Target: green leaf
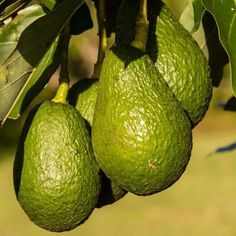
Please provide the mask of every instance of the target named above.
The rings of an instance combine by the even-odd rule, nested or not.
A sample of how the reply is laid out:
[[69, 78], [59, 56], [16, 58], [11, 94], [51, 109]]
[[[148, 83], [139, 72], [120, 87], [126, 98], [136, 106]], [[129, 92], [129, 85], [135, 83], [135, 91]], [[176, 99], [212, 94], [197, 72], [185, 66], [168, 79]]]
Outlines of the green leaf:
[[[70, 26], [70, 31], [71, 35], [78, 35], [89, 29], [93, 27], [93, 22], [90, 15], [90, 11], [86, 3], [84, 3], [75, 13], [72, 17], [71, 19]], [[39, 2], [50, 10], [52, 10], [63, 0], [39, 0]]]
[[22, 33], [15, 51], [11, 55], [0, 67], [0, 120], [5, 121], [11, 111], [17, 97], [33, 71], [33, 69], [37, 67], [50, 47], [72, 16], [83, 3], [83, 0], [67, 0], [62, 3], [54, 10], [48, 14], [38, 19], [28, 26]]
[[21, 34], [26, 27], [34, 21], [45, 14], [41, 6], [37, 5], [33, 5], [31, 6], [26, 8], [18, 12], [17, 16], [0, 30], [0, 64], [1, 64], [9, 57], [16, 47]]
[[17, 48], [19, 52], [24, 58], [29, 63], [33, 66], [37, 66], [38, 63], [50, 46], [55, 40], [65, 26], [74, 14], [84, 2], [83, 0], [67, 0], [60, 4], [55, 10], [33, 22], [22, 34], [18, 43]]
[[43, 5], [49, 9], [49, 10], [53, 10], [57, 4], [58, 1], [56, 0], [39, 0], [39, 3]]
[[60, 63], [60, 60], [62, 51], [61, 51], [59, 46], [58, 45], [58, 40], [56, 40], [43, 58], [39, 65], [33, 70], [26, 82], [19, 93], [16, 99], [9, 112], [9, 114], [8, 118], [13, 119], [17, 119], [20, 115], [23, 110], [28, 106], [31, 101], [40, 91], [48, 82], [52, 75], [58, 67]]
[[192, 2], [194, 13], [194, 26], [192, 30], [192, 32], [196, 32], [198, 29], [200, 25], [202, 18], [203, 14], [205, 10], [201, 2], [201, 0], [193, 0]]
[[9, 1], [5, 1], [1, 2], [0, 6], [2, 10], [0, 12], [0, 26], [2, 22], [3, 21], [21, 9], [30, 1], [28, 0], [16, 0], [18, 1], [13, 1], [12, 3], [12, 0], [9, 4]]
[[211, 74], [212, 82], [214, 87], [218, 87], [220, 84], [224, 76], [225, 70], [225, 65], [229, 63], [228, 55], [227, 54], [225, 50], [220, 41], [218, 31], [217, 25], [212, 15], [207, 11], [206, 11], [203, 17], [202, 21], [205, 33], [206, 38], [206, 42], [204, 43], [206, 46], [208, 50], [208, 62], [211, 69]]
[[229, 56], [231, 65], [232, 89], [233, 88], [234, 95], [236, 95], [236, 43], [235, 45], [236, 39], [236, 5], [234, 0], [202, 0], [202, 2], [204, 6], [207, 10], [211, 12], [215, 19], [218, 26], [220, 39]]
[[195, 26], [194, 15], [194, 11], [192, 1], [189, 1], [189, 2], [182, 13], [179, 20], [182, 25], [188, 30], [199, 46], [207, 58], [208, 58], [208, 49], [206, 46], [206, 42], [205, 31], [201, 23], [197, 30], [193, 32], [194, 24]]
[[163, 0], [164, 3], [167, 4], [167, 5], [172, 11], [176, 18], [179, 19], [179, 18], [183, 12], [183, 11], [191, 0], [177, 0], [179, 1], [173, 0]]

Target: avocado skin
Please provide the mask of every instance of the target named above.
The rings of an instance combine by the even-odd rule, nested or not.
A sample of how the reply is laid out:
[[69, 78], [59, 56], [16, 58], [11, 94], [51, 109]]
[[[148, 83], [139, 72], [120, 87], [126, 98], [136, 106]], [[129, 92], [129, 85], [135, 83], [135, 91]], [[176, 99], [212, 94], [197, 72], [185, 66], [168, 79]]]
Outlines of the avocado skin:
[[95, 105], [96, 103], [98, 87], [99, 80], [95, 78], [84, 78], [80, 80], [72, 87], [72, 89], [76, 95], [76, 97], [75, 108], [80, 112], [82, 116], [88, 123], [91, 129], [93, 118]]
[[39, 226], [50, 231], [60, 232], [70, 230], [74, 228], [85, 221], [96, 206], [101, 186], [100, 168], [97, 164], [92, 151], [91, 141], [84, 122], [81, 116], [77, 110], [68, 104], [56, 103], [50, 101], [46, 101], [31, 113], [26, 121], [16, 154], [14, 165], [14, 185], [16, 194], [18, 201], [30, 219]]
[[[97, 97], [99, 80], [94, 78], [90, 79], [91, 78], [85, 78], [80, 80], [72, 86], [71, 91], [72, 95], [70, 96], [72, 101], [76, 100], [75, 107], [80, 113], [84, 119], [88, 122], [87, 125], [89, 130], [91, 131], [94, 112]], [[100, 208], [104, 206], [112, 204], [120, 199], [126, 195], [127, 191], [121, 188], [115, 183], [108, 178], [107, 178], [105, 174], [101, 171], [102, 181], [101, 191], [99, 197], [96, 207]], [[73, 99], [74, 96], [76, 99]]]
[[157, 70], [150, 57], [131, 47], [114, 47], [107, 54], [104, 60], [100, 77], [97, 102], [95, 108], [92, 132], [92, 140], [95, 156], [101, 168], [110, 179], [126, 190], [138, 195], [149, 195], [164, 190], [178, 180], [184, 171], [188, 163], [191, 154], [192, 142], [191, 125], [186, 114], [168, 86]]
[[[187, 113], [192, 124], [192, 128], [196, 126], [204, 117], [208, 109], [212, 95], [212, 81], [210, 77], [210, 69], [206, 57], [188, 31], [180, 24], [171, 11], [163, 2], [154, 0], [148, 0], [148, 7], [149, 33], [146, 48], [146, 53], [151, 57], [159, 71], [162, 75]], [[135, 31], [135, 20], [138, 14], [139, 8], [139, 1], [133, 0], [124, 0], [119, 9], [117, 20], [117, 24], [116, 45], [130, 45], [134, 39]]]

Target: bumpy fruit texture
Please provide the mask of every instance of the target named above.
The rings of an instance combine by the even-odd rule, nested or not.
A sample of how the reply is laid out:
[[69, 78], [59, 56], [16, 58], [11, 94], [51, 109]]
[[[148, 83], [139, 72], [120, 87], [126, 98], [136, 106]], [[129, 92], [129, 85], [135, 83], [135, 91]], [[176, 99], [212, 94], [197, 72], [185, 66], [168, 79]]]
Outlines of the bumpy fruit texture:
[[[96, 101], [97, 97], [98, 89], [98, 83], [99, 85], [98, 79], [89, 79], [85, 78], [76, 83], [72, 89], [74, 91], [72, 92], [76, 94], [77, 99], [76, 104], [76, 108], [80, 113], [84, 119], [88, 122], [90, 126], [89, 128], [91, 129]], [[106, 176], [103, 172], [101, 172], [102, 178], [102, 183], [101, 190], [98, 201], [96, 207], [102, 207], [106, 205], [111, 204], [115, 202], [124, 196], [124, 195], [128, 192], [119, 187], [119, 186], [109, 179]]]
[[[177, 20], [167, 6], [160, 1], [150, 0], [148, 4], [149, 35], [146, 50], [154, 62], [159, 71], [162, 75], [187, 113], [192, 123], [193, 128], [200, 121], [202, 120], [209, 106], [212, 93], [212, 84], [209, 67], [206, 58], [199, 47], [190, 34]], [[117, 22], [117, 44], [129, 44], [133, 41], [135, 32], [135, 19], [138, 13], [139, 7], [139, 1], [133, 0], [124, 0], [119, 10]]]
[[184, 171], [188, 163], [191, 152], [192, 143], [191, 126], [187, 116], [179, 103], [175, 98], [172, 92], [158, 72], [155, 66], [147, 55], [143, 55], [139, 50], [129, 47], [115, 47], [108, 52], [104, 60], [100, 77], [98, 96], [94, 116], [92, 132], [92, 140], [95, 156], [102, 169], [109, 178], [128, 191], [140, 195], [149, 195], [160, 191], [168, 187], [178, 180]]
[[81, 114], [84, 119], [88, 122], [90, 126], [92, 126], [94, 111], [95, 106], [97, 97], [98, 87], [98, 79], [81, 79], [77, 84], [78, 88], [77, 95], [76, 108]]
[[18, 201], [28, 216], [34, 223], [47, 230], [60, 232], [73, 229], [87, 219], [95, 207], [97, 203], [101, 185], [100, 169], [94, 158], [90, 139], [84, 121], [78, 111], [70, 105], [46, 101], [33, 113], [30, 116], [26, 122], [16, 156], [14, 166], [14, 185]]

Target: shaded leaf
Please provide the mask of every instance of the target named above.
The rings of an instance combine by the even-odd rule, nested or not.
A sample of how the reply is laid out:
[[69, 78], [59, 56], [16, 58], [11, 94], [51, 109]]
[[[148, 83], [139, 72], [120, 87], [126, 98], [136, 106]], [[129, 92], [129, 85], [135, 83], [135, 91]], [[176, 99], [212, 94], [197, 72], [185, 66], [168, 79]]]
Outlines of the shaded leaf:
[[33, 66], [36, 66], [42, 57], [59, 34], [68, 22], [72, 16], [79, 8], [82, 4], [84, 0], [73, 1], [75, 0], [67, 0], [62, 3], [54, 10], [48, 14], [33, 22], [22, 34], [18, 43], [17, 48], [19, 52], [25, 60]]
[[9, 112], [9, 114], [8, 118], [15, 119], [17, 119], [20, 115], [23, 110], [27, 107], [32, 100], [43, 88], [48, 82], [52, 75], [58, 67], [60, 63], [60, 60], [62, 51], [58, 45], [58, 40], [56, 40], [43, 58], [39, 65], [33, 70], [26, 82], [19, 93], [16, 99]]
[[203, 14], [205, 10], [201, 2], [201, 0], [193, 0], [192, 3], [194, 14], [194, 26], [192, 30], [192, 32], [193, 32], [197, 31], [200, 25], [202, 18]]
[[70, 26], [70, 33], [73, 35], [78, 35], [89, 29], [93, 27], [93, 22], [91, 18], [90, 11], [87, 5], [88, 4], [83, 4], [72, 17], [71, 19]]
[[20, 38], [16, 49], [11, 55], [0, 67], [0, 120], [6, 120], [7, 117], [19, 93], [27, 81], [34, 68], [38, 66], [44, 56], [52, 44], [73, 15], [82, 4], [84, 2], [81, 0], [76, 1], [72, 0], [67, 0], [62, 3], [54, 10], [47, 15], [40, 18], [35, 21], [24, 30]]
[[1, 64], [9, 57], [16, 47], [19, 38], [24, 29], [35, 20], [44, 15], [45, 14], [41, 6], [37, 5], [33, 5], [31, 6], [26, 8], [18, 12], [17, 16], [10, 22], [3, 27], [0, 31], [0, 64]]
[[211, 12], [215, 19], [218, 27], [219, 29], [219, 34], [221, 42], [226, 50], [229, 56], [231, 67], [232, 86], [234, 94], [236, 95], [236, 43], [235, 45], [236, 39], [236, 5], [234, 0], [202, 0], [202, 2], [204, 6], [207, 10]]
[[[70, 30], [71, 35], [78, 35], [89, 29], [93, 27], [93, 23], [90, 15], [90, 11], [86, 3], [84, 3], [75, 13], [72, 17], [71, 19], [70, 26], [71, 29]], [[50, 10], [53, 10], [58, 4], [62, 2], [62, 0], [40, 0], [40, 3], [46, 7]]]
[[209, 12], [205, 12], [202, 22], [203, 22], [203, 26], [205, 31], [206, 39], [206, 43], [208, 50], [209, 59], [209, 63], [211, 70], [211, 76], [213, 84], [213, 86], [218, 87], [223, 77], [224, 70], [224, 66], [229, 62], [228, 56], [224, 48], [221, 43], [219, 38], [218, 29], [215, 21], [213, 17]]
[[[74, 14], [71, 19], [70, 26], [71, 30], [70, 31], [71, 35], [77, 35], [83, 33], [84, 31], [89, 29], [93, 27], [93, 23], [90, 15], [90, 11], [86, 3], [84, 3]], [[50, 10], [53, 10], [57, 5], [63, 1], [64, 0], [39, 0], [39, 2]]]
[[236, 111], [236, 99], [234, 96], [230, 98], [224, 106], [224, 110], [229, 111]]
[[32, 71], [32, 66], [24, 61], [21, 56], [20, 58], [19, 56], [20, 60], [10, 61], [7, 64], [6, 62], [2, 65], [0, 67], [0, 120], [5, 120], [9, 111], [17, 96], [21, 89], [24, 85]]
[[29, 1], [30, 0], [19, 0], [15, 1], [3, 1], [0, 6], [2, 10], [0, 12], [0, 26], [2, 22], [9, 17], [21, 9], [25, 6], [26, 6]]
[[[39, 0], [39, 3], [43, 5], [50, 10], [53, 10], [55, 8], [59, 1], [57, 0]], [[61, 3], [61, 0], [60, 1]]]

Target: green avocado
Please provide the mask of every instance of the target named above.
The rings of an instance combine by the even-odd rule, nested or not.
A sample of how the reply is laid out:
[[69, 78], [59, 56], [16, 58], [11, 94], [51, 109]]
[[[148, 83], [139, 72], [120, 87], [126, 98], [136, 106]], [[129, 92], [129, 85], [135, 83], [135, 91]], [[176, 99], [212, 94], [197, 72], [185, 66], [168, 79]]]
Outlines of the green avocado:
[[96, 102], [98, 89], [98, 79], [90, 79], [84, 78], [86, 79], [82, 79], [76, 84], [77, 88], [77, 99], [75, 107], [81, 114], [84, 119], [88, 122], [90, 126], [92, 126], [93, 116], [94, 114], [94, 110]]
[[187, 116], [181, 106], [164, 80], [158, 72], [150, 57], [135, 48], [129, 47], [113, 47], [106, 55], [103, 64], [100, 76], [97, 101], [94, 114], [92, 130], [92, 140], [95, 156], [101, 168], [108, 177], [124, 189], [138, 195], [149, 195], [163, 190], [171, 185], [178, 180], [184, 171], [188, 163], [190, 157], [192, 145], [192, 140], [191, 125]]
[[58, 103], [46, 101], [31, 113], [26, 122], [17, 151], [14, 164], [14, 185], [17, 198], [21, 206], [32, 221], [39, 226], [45, 229], [58, 232], [70, 230], [74, 228], [85, 221], [96, 206], [101, 186], [101, 182], [100, 169], [94, 157], [91, 144], [90, 138], [83, 119], [77, 110], [73, 107], [67, 104]]
[[104, 173], [105, 172], [101, 172], [102, 180], [102, 184], [100, 193], [98, 201], [96, 207], [99, 208], [112, 204], [124, 197], [127, 193], [127, 191], [123, 189], [117, 184], [113, 181], [110, 180]]
[[[150, 0], [148, 4], [149, 33], [146, 48], [146, 53], [149, 54], [159, 71], [162, 75], [187, 113], [192, 123], [192, 127], [196, 126], [197, 123], [202, 120], [209, 106], [212, 93], [212, 82], [210, 76], [210, 72], [207, 60], [199, 47], [190, 34], [177, 20], [171, 11], [162, 1]], [[117, 28], [116, 43], [129, 45], [134, 40], [135, 28], [135, 19], [139, 10], [139, 1], [135, 0], [124, 0], [120, 6], [117, 21]]]
[[[81, 113], [82, 117], [88, 122], [89, 126], [89, 130], [91, 130], [95, 106], [97, 97], [99, 80], [97, 79], [92, 79], [84, 78], [77, 82], [71, 89], [70, 93], [76, 95], [76, 102], [75, 106], [77, 110]], [[100, 208], [106, 205], [114, 203], [125, 195], [128, 192], [121, 188], [116, 184], [106, 177], [106, 176], [101, 170], [102, 182], [101, 191], [99, 197], [96, 207]], [[73, 104], [73, 99], [72, 102]]]

